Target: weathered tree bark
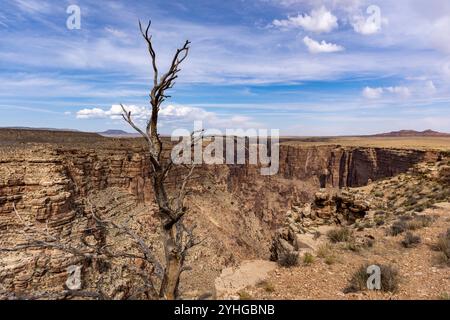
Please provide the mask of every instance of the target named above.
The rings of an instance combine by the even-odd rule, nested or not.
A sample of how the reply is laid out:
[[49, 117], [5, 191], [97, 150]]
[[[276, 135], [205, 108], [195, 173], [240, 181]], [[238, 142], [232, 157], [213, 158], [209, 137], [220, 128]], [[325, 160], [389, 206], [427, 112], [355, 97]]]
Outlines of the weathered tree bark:
[[[186, 183], [192, 174], [194, 165], [183, 180], [178, 194], [170, 202], [166, 188], [165, 181], [173, 165], [171, 159], [164, 158], [162, 154], [163, 145], [158, 133], [158, 116], [161, 104], [169, 97], [165, 92], [173, 86], [180, 70], [179, 66], [186, 58], [188, 54], [190, 41], [186, 41], [182, 48], [178, 49], [173, 58], [169, 70], [159, 78], [159, 72], [156, 61], [156, 56], [149, 31], [151, 22], [149, 22], [146, 29], [139, 23], [141, 33], [147, 44], [153, 68], [153, 86], [150, 92], [150, 98], [151, 116], [147, 123], [146, 130], [142, 130], [133, 122], [131, 113], [122, 104], [123, 117], [136, 131], [140, 133], [147, 142], [152, 169], [152, 185], [156, 202], [158, 206], [158, 213], [162, 228], [162, 234], [165, 256], [164, 274], [159, 293], [161, 299], [176, 299], [178, 295], [178, 290], [181, 274], [184, 270], [184, 263], [187, 250], [197, 244], [193, 239], [192, 230], [187, 229], [183, 222], [185, 211], [184, 202]], [[182, 235], [187, 233], [187, 239]]]

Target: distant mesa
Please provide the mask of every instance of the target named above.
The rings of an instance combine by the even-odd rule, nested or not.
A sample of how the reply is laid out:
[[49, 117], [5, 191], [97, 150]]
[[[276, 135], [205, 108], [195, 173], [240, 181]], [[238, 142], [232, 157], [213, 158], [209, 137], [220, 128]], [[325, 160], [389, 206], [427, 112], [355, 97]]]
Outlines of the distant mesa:
[[102, 132], [97, 132], [99, 135], [107, 137], [132, 137], [139, 136], [135, 133], [131, 133], [121, 130], [114, 129], [110, 129]]
[[40, 131], [53, 131], [72, 132], [80, 132], [79, 130], [73, 129], [58, 128], [42, 127], [32, 127], [15, 126], [11, 127], [0, 127], [0, 129], [5, 130], [27, 130], [31, 131], [35, 130]]
[[118, 135], [129, 134], [128, 132], [121, 130], [110, 129], [102, 132], [98, 132], [99, 134], [112, 135]]
[[374, 137], [450, 137], [450, 133], [444, 133], [431, 130], [420, 131], [410, 130], [402, 130], [398, 131], [394, 131], [386, 133], [383, 133], [372, 135]]

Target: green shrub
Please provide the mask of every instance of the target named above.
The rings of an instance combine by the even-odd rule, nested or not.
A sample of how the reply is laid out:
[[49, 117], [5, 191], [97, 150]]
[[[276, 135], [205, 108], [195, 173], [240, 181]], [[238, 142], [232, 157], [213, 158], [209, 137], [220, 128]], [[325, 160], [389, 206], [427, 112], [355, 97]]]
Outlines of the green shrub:
[[375, 216], [374, 220], [376, 225], [377, 226], [381, 226], [385, 224], [385, 217], [383, 216]]
[[450, 300], [450, 294], [448, 292], [444, 292], [440, 294], [439, 299], [442, 300]]
[[417, 230], [426, 227], [430, 226], [433, 222], [434, 218], [430, 216], [421, 215], [413, 216], [404, 215], [399, 217], [399, 220], [395, 221], [392, 225], [389, 231], [389, 235], [395, 236], [404, 232], [407, 230]]
[[405, 205], [407, 206], [411, 206], [409, 207], [416, 205], [417, 203], [417, 199], [413, 198], [409, 198], [406, 202]]
[[253, 298], [248, 292], [244, 291], [241, 291], [237, 294], [239, 295], [239, 299], [242, 300], [253, 300]]
[[412, 220], [407, 222], [406, 224], [406, 228], [409, 230], [415, 230], [420, 229], [426, 227], [428, 227], [433, 223], [434, 219], [433, 217], [421, 215], [419, 216], [415, 216]]
[[305, 265], [309, 265], [313, 263], [314, 261], [314, 257], [311, 253], [307, 252], [303, 255], [303, 264]]
[[335, 261], [337, 260], [335, 255], [331, 254], [331, 255], [326, 256], [324, 260], [324, 261], [327, 265], [331, 265], [337, 262]]
[[327, 244], [324, 244], [319, 246], [316, 252], [317, 256], [321, 258], [324, 258], [332, 253], [332, 249], [333, 249], [331, 245]]
[[270, 293], [275, 291], [275, 287], [269, 282], [265, 280], [264, 280], [260, 282], [259, 282], [257, 286], [263, 288], [265, 291]]
[[438, 239], [437, 244], [433, 245], [433, 249], [438, 252], [439, 252], [439, 262], [443, 264], [446, 264], [450, 266], [450, 228], [449, 228], [446, 233], [441, 235]]
[[333, 247], [329, 244], [324, 244], [320, 246], [319, 247], [316, 252], [317, 256], [324, 259], [324, 262], [328, 265], [334, 264], [336, 261], [336, 257], [333, 251]]
[[420, 205], [419, 205], [415, 207], [415, 210], [418, 212], [422, 212], [426, 209], [426, 205], [424, 204]]
[[392, 236], [395, 236], [402, 233], [406, 231], [407, 227], [406, 222], [402, 220], [398, 220], [400, 221], [395, 221], [391, 226], [389, 230], [389, 234]]
[[285, 267], [293, 267], [298, 265], [298, 252], [290, 252], [282, 255], [278, 261], [279, 265]]
[[350, 241], [353, 237], [352, 232], [349, 228], [345, 227], [341, 227], [343, 228], [339, 228], [331, 230], [327, 233], [328, 238], [332, 243], [345, 242]]
[[405, 236], [401, 243], [405, 248], [409, 248], [417, 246], [421, 241], [421, 240], [420, 236], [417, 236], [411, 233], [412, 232], [407, 232], [405, 235]]
[[355, 243], [357, 242], [351, 241], [350, 242], [346, 242], [344, 246], [344, 250], [345, 249], [355, 252], [359, 252], [361, 248]]
[[376, 198], [377, 197], [382, 198], [384, 195], [384, 193], [380, 191], [376, 191], [374, 194]]

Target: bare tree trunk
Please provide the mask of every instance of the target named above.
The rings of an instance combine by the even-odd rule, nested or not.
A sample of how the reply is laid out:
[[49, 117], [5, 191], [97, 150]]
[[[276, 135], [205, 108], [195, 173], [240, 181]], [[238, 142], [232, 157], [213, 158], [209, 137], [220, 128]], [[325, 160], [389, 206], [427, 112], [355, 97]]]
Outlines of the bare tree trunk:
[[[170, 208], [166, 190], [160, 173], [154, 173], [153, 186], [159, 209], [159, 215], [162, 222], [161, 227], [166, 265], [164, 270], [164, 274], [159, 294], [161, 299], [162, 298], [170, 300], [175, 300], [177, 296], [180, 271], [182, 267], [181, 262], [181, 255], [176, 244], [177, 240], [177, 227], [176, 223], [171, 223], [171, 219], [169, 217], [173, 215]], [[168, 210], [171, 214], [166, 214]]]
[[160, 297], [165, 299], [172, 300], [176, 299], [178, 290], [179, 281], [179, 277], [180, 271], [182, 267], [181, 262], [181, 257], [176, 247], [174, 234], [176, 233], [174, 225], [170, 230], [164, 230], [164, 244], [165, 254], [166, 266], [164, 274], [163, 282], [161, 286]]
[[[158, 213], [162, 228], [162, 240], [164, 248], [165, 258], [164, 274], [159, 293], [160, 298], [173, 300], [178, 298], [178, 291], [180, 276], [185, 269], [184, 264], [187, 250], [197, 244], [193, 239], [192, 229], [187, 229], [183, 223], [183, 219], [186, 209], [183, 202], [185, 195], [186, 182], [192, 174], [193, 166], [182, 182], [178, 195], [171, 199], [177, 201], [169, 201], [165, 181], [172, 167], [173, 163], [170, 158], [165, 160], [162, 155], [163, 145], [158, 133], [158, 116], [161, 104], [170, 96], [166, 95], [165, 91], [172, 88], [180, 70], [180, 65], [188, 55], [190, 42], [186, 41], [183, 47], [177, 50], [174, 56], [169, 70], [159, 78], [159, 72], [156, 61], [156, 54], [153, 48], [152, 38], [149, 34], [150, 21], [145, 30], [139, 22], [141, 34], [147, 43], [154, 73], [153, 82], [153, 87], [150, 92], [151, 116], [147, 123], [146, 130], [142, 130], [134, 123], [130, 112], [122, 105], [124, 119], [138, 132], [144, 137], [147, 143], [152, 169], [152, 185], [158, 209]], [[187, 238], [182, 235], [187, 233]]]

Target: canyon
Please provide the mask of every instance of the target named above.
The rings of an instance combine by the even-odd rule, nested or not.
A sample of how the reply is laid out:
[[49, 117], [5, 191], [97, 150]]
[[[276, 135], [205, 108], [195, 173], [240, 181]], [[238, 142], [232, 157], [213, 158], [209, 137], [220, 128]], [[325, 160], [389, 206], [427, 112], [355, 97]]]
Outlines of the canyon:
[[[293, 205], [306, 203], [314, 199], [314, 194], [321, 189], [341, 189], [364, 186], [371, 182], [404, 173], [420, 162], [436, 162], [444, 151], [407, 148], [393, 148], [341, 145], [337, 143], [292, 143], [280, 141], [280, 166], [278, 174], [271, 176], [262, 176], [257, 165], [201, 165], [196, 171], [196, 175], [190, 184], [191, 192], [186, 202], [190, 210], [188, 220], [198, 225], [197, 233], [205, 239], [204, 244], [193, 251], [188, 260], [193, 269], [183, 275], [181, 288], [185, 297], [192, 298], [214, 290], [214, 281], [224, 268], [236, 265], [246, 259], [269, 259], [272, 236], [282, 224], [288, 211]], [[61, 238], [74, 239], [82, 238], [81, 231], [91, 224], [85, 213], [87, 209], [84, 199], [90, 198], [102, 215], [128, 221], [135, 229], [144, 233], [148, 241], [157, 243], [158, 234], [149, 175], [149, 160], [145, 153], [145, 147], [139, 139], [115, 139], [92, 134], [68, 132], [38, 132], [12, 129], [0, 135], [4, 138], [0, 144], [0, 245], [8, 247], [25, 241], [20, 231], [23, 227], [21, 220], [47, 230]], [[59, 290], [67, 279], [66, 267], [81, 262], [63, 253], [47, 249], [33, 249], [22, 252], [0, 252], [0, 278], [3, 289], [10, 292], [24, 293], [39, 290]], [[120, 298], [126, 287], [134, 285], [132, 277], [113, 268], [114, 272], [107, 277], [123, 277], [119, 286], [110, 289]], [[173, 172], [168, 181], [175, 186], [183, 173], [181, 169]], [[88, 271], [85, 276], [86, 286], [90, 286], [99, 276]], [[107, 241], [120, 241], [108, 234]], [[162, 251], [155, 244], [155, 251]]]

